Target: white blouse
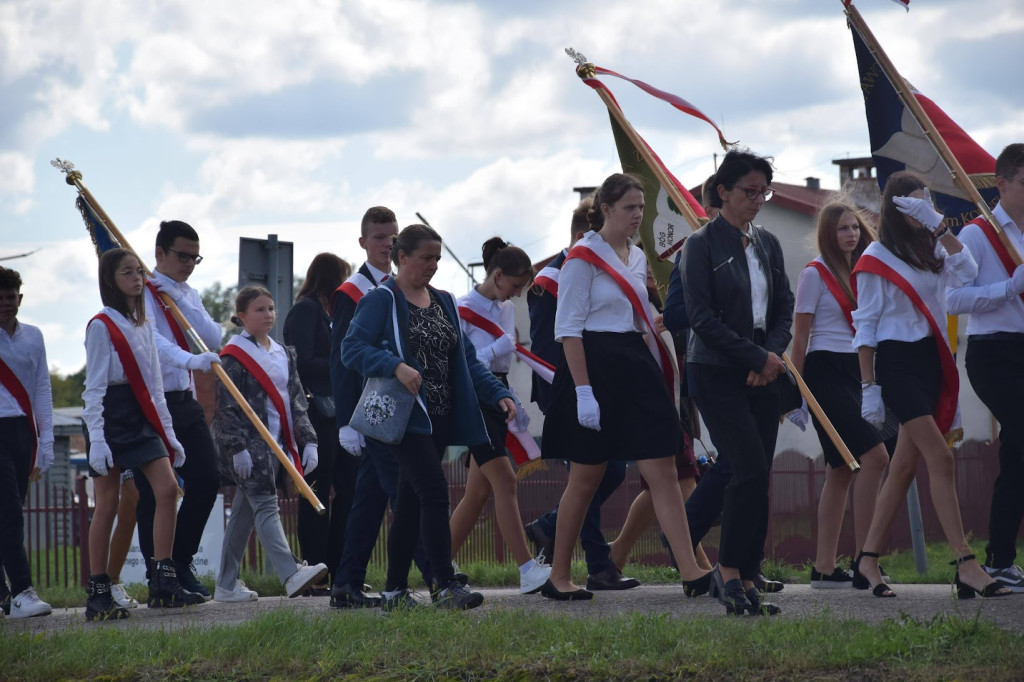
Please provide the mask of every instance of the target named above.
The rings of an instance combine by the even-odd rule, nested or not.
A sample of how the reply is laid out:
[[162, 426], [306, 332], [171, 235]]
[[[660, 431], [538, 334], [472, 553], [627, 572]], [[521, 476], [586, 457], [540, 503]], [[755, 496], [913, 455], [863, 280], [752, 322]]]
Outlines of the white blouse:
[[[506, 333], [515, 337], [515, 307], [512, 301], [501, 302], [485, 298], [474, 288], [458, 299], [457, 304], [461, 307], [466, 307], [499, 326]], [[512, 353], [496, 355], [492, 346], [498, 341], [492, 334], [467, 321], [460, 318], [462, 330], [476, 348], [478, 360], [494, 373], [507, 373], [511, 365]]]
[[[853, 345], [854, 334], [839, 304], [825, 284], [816, 268], [808, 266], [801, 273], [798, 280], [794, 313], [813, 314], [807, 349], [807, 353], [818, 351], [825, 351], [841, 353], [852, 353], [857, 352]], [[823, 260], [819, 257], [814, 261], [824, 264]]]
[[[0, 329], [0, 356], [21, 383], [28, 395], [36, 423], [32, 426], [38, 428], [39, 449], [52, 451], [53, 444], [52, 401], [50, 378], [43, 337], [39, 328], [18, 321], [13, 335], [8, 335], [5, 330]], [[27, 416], [11, 393], [0, 384], [0, 418]]]

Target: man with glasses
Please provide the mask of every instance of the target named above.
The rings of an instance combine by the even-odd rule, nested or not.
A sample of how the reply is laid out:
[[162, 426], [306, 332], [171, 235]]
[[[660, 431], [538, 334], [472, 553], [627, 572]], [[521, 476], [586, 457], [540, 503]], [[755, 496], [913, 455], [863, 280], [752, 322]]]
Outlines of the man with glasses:
[[[194, 395], [191, 371], [209, 372], [220, 359], [216, 352], [192, 353], [182, 328], [158, 296], [158, 291], [168, 295], [209, 349], [220, 348], [222, 333], [221, 326], [205, 311], [198, 292], [186, 282], [202, 259], [198, 234], [185, 222], [173, 220], [161, 223], [156, 239], [156, 268], [146, 285], [146, 311], [153, 321], [167, 406], [170, 413], [174, 432], [186, 451], [186, 462], [176, 471], [184, 482], [184, 498], [179, 509], [172, 553], [179, 581], [184, 589], [198, 594], [208, 601], [212, 595], [198, 580], [193, 560], [199, 548], [202, 534], [214, 504], [219, 487], [216, 452], [203, 410]], [[140, 470], [134, 476], [139, 493], [137, 517], [140, 547], [149, 565], [153, 551], [153, 520], [155, 501], [152, 490]]]
[[[982, 216], [963, 228], [958, 237], [977, 262], [979, 273], [973, 282], [947, 290], [948, 314], [969, 314], [967, 326], [968, 342], [965, 359], [968, 376], [974, 390], [1000, 424], [999, 441], [999, 473], [994, 484], [990, 513], [989, 535], [984, 569], [998, 584], [1024, 593], [1024, 574], [1016, 563], [1016, 541], [1024, 514], [1024, 424], [1020, 419], [1024, 405], [1024, 271], [1024, 265], [1014, 265], [1014, 259], [993, 228]], [[995, 173], [1000, 200], [991, 213], [1018, 255], [1024, 255], [1024, 144], [1016, 143], [1006, 147], [996, 160]]]

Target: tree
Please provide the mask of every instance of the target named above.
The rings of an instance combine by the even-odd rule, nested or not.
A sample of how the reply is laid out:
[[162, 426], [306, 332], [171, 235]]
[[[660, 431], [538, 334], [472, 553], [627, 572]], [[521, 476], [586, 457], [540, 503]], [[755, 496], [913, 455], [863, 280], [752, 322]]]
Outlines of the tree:
[[82, 394], [84, 390], [86, 369], [84, 365], [78, 372], [63, 376], [55, 372], [50, 372], [51, 388], [54, 407], [69, 407], [82, 405]]
[[215, 282], [209, 287], [200, 292], [200, 297], [203, 305], [212, 318], [222, 326], [222, 346], [227, 343], [236, 332], [235, 328], [230, 320], [234, 312], [235, 299], [238, 290], [237, 285], [223, 287], [219, 282]]

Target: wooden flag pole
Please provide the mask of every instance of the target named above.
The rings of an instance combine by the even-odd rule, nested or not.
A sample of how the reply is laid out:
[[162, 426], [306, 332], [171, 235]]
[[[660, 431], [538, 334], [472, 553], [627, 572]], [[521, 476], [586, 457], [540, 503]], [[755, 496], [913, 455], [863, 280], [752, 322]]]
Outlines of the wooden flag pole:
[[802, 395], [806, 400], [809, 410], [815, 415], [833, 443], [849, 469], [854, 472], [859, 470], [860, 466], [809, 389], [800, 373], [795, 366], [788, 354], [784, 352], [782, 357], [793, 376]]
[[[302, 496], [306, 498], [320, 515], [326, 514], [326, 509], [295, 466], [293, 462], [276, 441], [220, 365], [214, 363], [212, 370], [241, 408], [244, 413], [288, 473]], [[75, 187], [83, 198], [95, 212], [115, 239], [119, 242], [121, 246], [135, 254], [148, 276], [152, 275], [140, 256], [131, 246], [82, 182], [82, 174], [71, 165], [58, 159], [53, 165], [66, 173], [66, 182]], [[173, 315], [191, 341], [200, 352], [210, 352], [202, 339], [170, 297], [161, 291], [159, 295], [162, 302]]]
[[880, 66], [902, 102], [911, 112], [921, 127], [926, 137], [945, 164], [955, 184], [961, 187], [993, 228], [1016, 265], [1024, 264], [1024, 260], [991, 212], [987, 203], [983, 198], [919, 102], [910, 91], [910, 85], [898, 72], [872, 33], [857, 9], [849, 0], [841, 0], [852, 27], [857, 31]]

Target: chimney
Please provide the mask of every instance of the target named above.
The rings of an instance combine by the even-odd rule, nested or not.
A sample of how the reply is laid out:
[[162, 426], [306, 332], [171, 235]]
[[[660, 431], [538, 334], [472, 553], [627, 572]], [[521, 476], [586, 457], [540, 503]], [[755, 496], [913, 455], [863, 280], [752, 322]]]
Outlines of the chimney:
[[806, 184], [806, 188], [813, 190], [820, 190], [820, 179], [816, 177], [806, 177], [805, 180]]

